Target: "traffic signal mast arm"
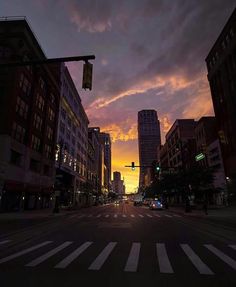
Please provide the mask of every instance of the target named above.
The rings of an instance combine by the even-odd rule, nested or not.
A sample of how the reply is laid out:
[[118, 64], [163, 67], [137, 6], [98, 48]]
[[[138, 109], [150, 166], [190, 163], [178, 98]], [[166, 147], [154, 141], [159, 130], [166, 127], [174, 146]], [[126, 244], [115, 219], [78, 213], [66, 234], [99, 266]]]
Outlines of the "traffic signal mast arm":
[[92, 55], [87, 55], [85, 56], [79, 56], [65, 57], [46, 59], [37, 60], [23, 61], [14, 62], [2, 63], [1, 62], [0, 67], [13, 67], [22, 66], [37, 65], [46, 64], [63, 62], [80, 61], [88, 62], [90, 60], [94, 60], [96, 56]]

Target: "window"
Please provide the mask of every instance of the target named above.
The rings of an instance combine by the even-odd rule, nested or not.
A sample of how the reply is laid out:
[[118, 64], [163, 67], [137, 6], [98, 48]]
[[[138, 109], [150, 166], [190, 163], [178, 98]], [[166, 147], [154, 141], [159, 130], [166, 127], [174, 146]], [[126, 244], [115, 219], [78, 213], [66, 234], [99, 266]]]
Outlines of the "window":
[[39, 115], [35, 114], [34, 113], [34, 118], [33, 125], [37, 130], [41, 131], [42, 125], [42, 119]]
[[30, 170], [35, 171], [33, 172], [38, 172], [39, 174], [40, 170], [40, 162], [36, 160], [31, 158], [30, 163]]
[[49, 119], [50, 121], [54, 121], [55, 115], [55, 114], [51, 107], [50, 106], [48, 112], [49, 110]]
[[19, 85], [21, 89], [25, 95], [29, 96], [31, 89], [31, 85], [29, 81], [26, 76], [22, 73], [20, 77]]
[[65, 125], [61, 120], [60, 125], [60, 131], [63, 135], [65, 132]]
[[70, 139], [70, 131], [68, 129], [66, 132], [66, 137], [69, 141]]
[[52, 155], [52, 147], [48, 145], [45, 145], [45, 151], [46, 157], [50, 159]]
[[50, 166], [46, 165], [44, 165], [44, 175], [49, 176], [50, 174]]
[[39, 85], [42, 90], [46, 89], [45, 88], [45, 81], [40, 77], [39, 81]]
[[28, 106], [18, 95], [17, 100], [16, 107], [16, 111], [19, 115], [25, 119], [27, 118], [28, 110]]
[[11, 163], [15, 165], [19, 166], [21, 165], [21, 161], [22, 155], [19, 153], [13, 150], [11, 150], [10, 164]]
[[40, 149], [41, 142], [39, 138], [34, 135], [32, 135], [31, 142], [31, 148], [37, 151], [41, 150]]
[[46, 130], [47, 136], [47, 138], [50, 140], [54, 139], [53, 138], [53, 131], [51, 127], [47, 126], [47, 132]]
[[17, 140], [17, 141], [22, 142], [24, 141], [25, 133], [25, 128], [24, 128], [20, 125], [15, 122], [13, 123], [12, 132], [12, 137]]
[[71, 127], [72, 123], [71, 118], [68, 117], [68, 126]]
[[63, 108], [61, 108], [61, 115], [64, 120], [66, 119], [66, 110]]
[[39, 109], [39, 110], [43, 111], [44, 107], [44, 100], [42, 96], [37, 93], [36, 100], [36, 105]]

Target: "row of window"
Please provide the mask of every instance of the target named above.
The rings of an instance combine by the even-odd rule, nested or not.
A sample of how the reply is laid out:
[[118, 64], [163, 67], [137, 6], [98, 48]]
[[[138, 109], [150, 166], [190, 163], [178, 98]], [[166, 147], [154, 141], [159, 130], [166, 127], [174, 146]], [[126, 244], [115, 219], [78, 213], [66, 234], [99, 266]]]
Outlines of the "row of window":
[[[39, 161], [32, 158], [30, 160], [29, 166], [29, 170], [33, 171], [34, 172], [41, 173], [43, 167], [43, 175], [50, 176], [52, 175], [52, 170], [50, 166], [48, 165], [44, 165]], [[21, 167], [24, 161], [24, 158], [22, 154], [12, 149], [11, 152], [10, 159], [10, 163], [19, 167]]]
[[235, 34], [233, 28], [231, 28], [229, 32], [229, 34], [228, 32], [221, 43], [221, 47], [220, 50], [215, 52], [214, 56], [212, 58], [209, 62], [209, 67], [210, 69], [215, 65], [219, 58], [219, 55], [220, 51], [224, 51], [230, 44], [230, 43], [233, 38]]

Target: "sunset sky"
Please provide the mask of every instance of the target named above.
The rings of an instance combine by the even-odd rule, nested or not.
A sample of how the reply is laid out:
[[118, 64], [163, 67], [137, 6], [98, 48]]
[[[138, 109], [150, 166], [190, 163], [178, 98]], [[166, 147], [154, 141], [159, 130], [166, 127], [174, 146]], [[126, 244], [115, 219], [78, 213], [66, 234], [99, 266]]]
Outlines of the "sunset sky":
[[56, 57], [93, 54], [97, 57], [93, 62], [94, 66], [93, 85], [92, 91], [85, 91], [81, 89], [82, 63], [72, 63], [68, 65], [89, 118], [91, 126], [100, 126], [102, 130], [110, 133], [112, 138], [112, 171], [120, 171], [124, 177], [127, 192], [133, 192], [138, 184], [138, 170], [132, 171], [124, 167], [132, 161], [138, 162], [137, 125], [137, 114], [140, 109], [156, 109], [161, 123], [162, 144], [165, 142], [165, 134], [173, 123], [176, 118], [198, 118], [204, 115], [212, 115], [213, 112], [206, 70], [205, 59], [207, 55], [229, 17], [235, 7], [235, 0], [76, 0], [0, 0], [0, 16], [26, 16], [45, 53], [48, 58]]

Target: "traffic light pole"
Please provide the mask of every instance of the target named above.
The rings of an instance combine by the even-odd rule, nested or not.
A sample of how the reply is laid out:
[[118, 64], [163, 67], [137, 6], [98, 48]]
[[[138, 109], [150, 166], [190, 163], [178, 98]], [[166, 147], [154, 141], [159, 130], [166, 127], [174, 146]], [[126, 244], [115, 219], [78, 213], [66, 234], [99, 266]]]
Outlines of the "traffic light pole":
[[86, 55], [84, 56], [77, 56], [65, 57], [46, 59], [38, 60], [26, 61], [10, 62], [6, 63], [2, 63], [0, 64], [0, 68], [13, 67], [25, 66], [36, 65], [50, 64], [63, 62], [82, 61], [87, 62], [90, 60], [94, 60], [96, 56], [92, 55]]

